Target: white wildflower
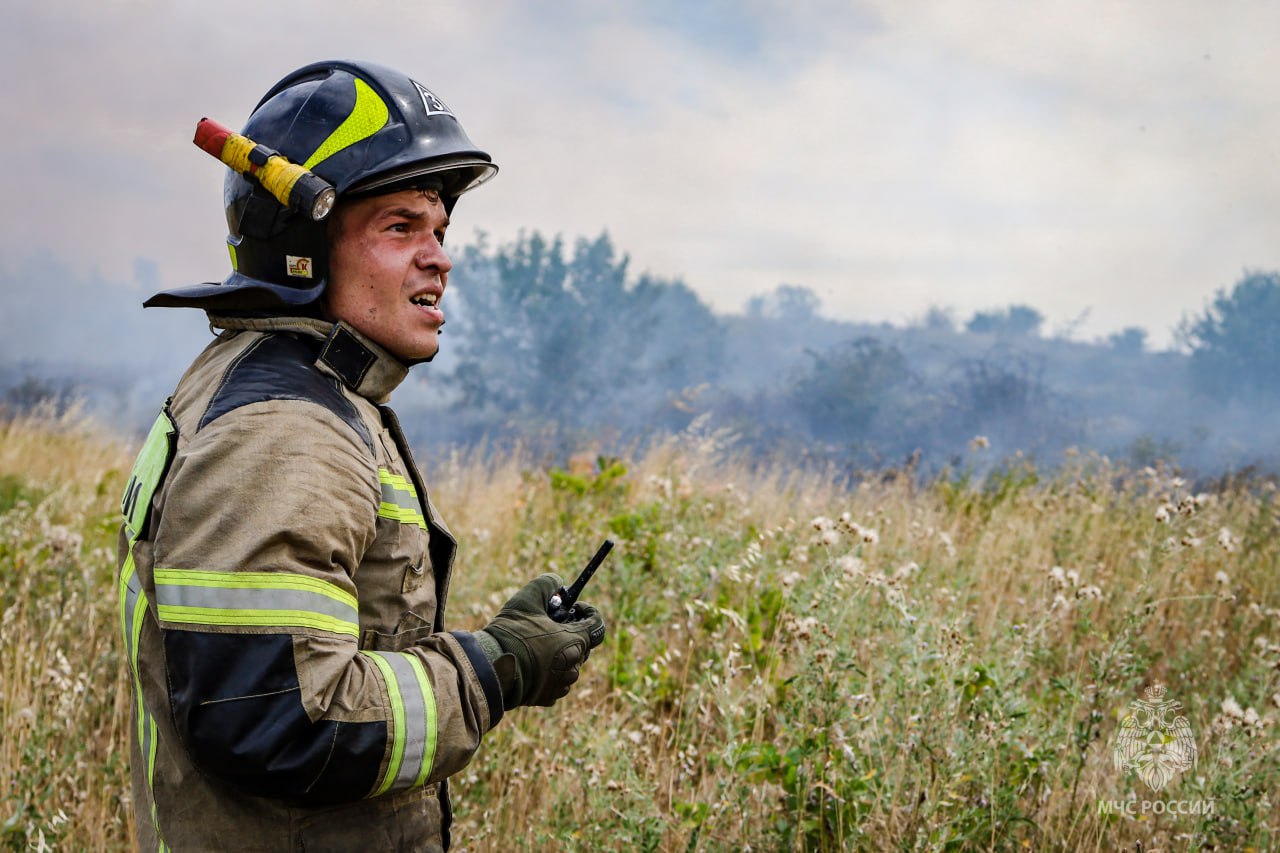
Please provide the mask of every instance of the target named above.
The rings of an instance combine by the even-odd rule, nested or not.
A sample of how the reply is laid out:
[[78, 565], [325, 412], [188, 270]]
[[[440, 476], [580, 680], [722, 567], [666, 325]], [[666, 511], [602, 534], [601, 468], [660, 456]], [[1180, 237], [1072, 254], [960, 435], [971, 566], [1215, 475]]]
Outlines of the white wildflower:
[[839, 559], [836, 564], [847, 580], [851, 580], [865, 573], [865, 563], [859, 558], [852, 555], [846, 555]]
[[794, 621], [792, 628], [792, 632], [798, 641], [811, 641], [812, 639], [814, 630], [818, 627], [818, 620], [813, 617], [805, 617]]
[[976, 435], [969, 441], [969, 446], [972, 451], [975, 451], [989, 448], [990, 444], [989, 440], [986, 436], [980, 435]]
[[1237, 549], [1237, 544], [1230, 530], [1223, 526], [1218, 532], [1217, 541], [1219, 547], [1228, 552], [1233, 552]]
[[905, 579], [910, 577], [919, 572], [919, 567], [917, 563], [913, 562], [909, 562], [896, 570], [893, 576], [898, 579]]
[[1215, 573], [1215, 580], [1217, 584], [1224, 586], [1228, 585], [1230, 582], [1230, 576], [1224, 571], [1220, 570]]
[[1159, 523], [1163, 524], [1168, 522], [1171, 516], [1171, 508], [1167, 503], [1158, 508], [1155, 514], [1155, 520]]

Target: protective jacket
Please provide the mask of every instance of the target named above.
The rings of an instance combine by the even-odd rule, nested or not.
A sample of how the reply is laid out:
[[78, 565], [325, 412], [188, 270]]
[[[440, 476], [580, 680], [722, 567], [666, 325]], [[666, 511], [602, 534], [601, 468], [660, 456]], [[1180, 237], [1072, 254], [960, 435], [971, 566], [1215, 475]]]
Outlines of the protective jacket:
[[132, 761], [136, 827], [142, 850], [429, 850], [447, 848], [450, 814], [446, 779], [466, 765], [503, 710], [500, 688], [491, 664], [471, 633], [444, 631], [444, 614], [455, 542], [431, 503], [387, 398], [408, 370], [390, 354], [347, 326], [309, 319], [210, 318], [222, 331], [186, 372], [139, 453], [122, 502], [119, 591], [122, 626], [133, 679]]

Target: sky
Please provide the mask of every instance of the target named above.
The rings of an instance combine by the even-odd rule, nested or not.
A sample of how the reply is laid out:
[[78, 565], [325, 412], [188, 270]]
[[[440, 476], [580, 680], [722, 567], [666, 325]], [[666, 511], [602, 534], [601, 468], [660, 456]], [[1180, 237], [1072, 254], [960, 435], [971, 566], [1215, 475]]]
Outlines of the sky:
[[487, 3], [324, 0], [202, 3], [155, 0], [4, 0], [0, 69], [4, 74], [0, 171], [8, 201], [0, 209], [0, 330], [109, 336], [100, 326], [156, 289], [224, 277], [228, 269], [219, 164], [191, 145], [195, 123], [204, 115], [238, 128], [264, 91], [297, 66], [325, 58], [369, 59], [401, 69], [439, 94], [502, 171], [455, 209], [450, 244], [508, 242], [524, 230], [591, 238], [606, 229], [636, 271], [684, 281], [718, 312], [734, 312], [783, 283], [810, 287], [835, 319], [903, 324], [921, 319], [931, 306], [950, 308], [961, 322], [978, 310], [1029, 303], [1047, 316], [1046, 330], [1089, 340], [1137, 324], [1157, 347], [1169, 345], [1173, 327], [1248, 270], [1280, 270], [1280, 4], [1271, 0], [1010, 2], [1006, 0], [793, 0]]

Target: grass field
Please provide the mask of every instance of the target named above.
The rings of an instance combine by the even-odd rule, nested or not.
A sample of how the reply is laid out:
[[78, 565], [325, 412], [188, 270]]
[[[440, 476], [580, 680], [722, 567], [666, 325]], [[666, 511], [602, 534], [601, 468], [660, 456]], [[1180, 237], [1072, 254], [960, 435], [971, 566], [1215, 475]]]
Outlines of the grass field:
[[[1126, 471], [1087, 453], [1049, 474], [1015, 458], [979, 481], [954, 471], [924, 486], [898, 475], [846, 487], [820, 472], [749, 468], [724, 452], [716, 435], [690, 434], [628, 460], [575, 459], [564, 471], [480, 453], [428, 461], [428, 483], [461, 542], [450, 627], [476, 628], [524, 581], [549, 567], [573, 574], [606, 535], [619, 542], [587, 596], [610, 620], [610, 638], [592, 657], [574, 694], [553, 709], [525, 709], [509, 715], [454, 784], [456, 848], [471, 850], [1235, 850], [1280, 848], [1280, 580], [1280, 518], [1272, 485], [1256, 478], [1194, 487], [1165, 470]], [[113, 590], [116, 506], [134, 450], [75, 416], [0, 423], [0, 849], [115, 849], [129, 848], [126, 703]], [[1196, 763], [1158, 791], [1112, 762], [1118, 722], [1155, 681], [1181, 703], [1196, 744]]]

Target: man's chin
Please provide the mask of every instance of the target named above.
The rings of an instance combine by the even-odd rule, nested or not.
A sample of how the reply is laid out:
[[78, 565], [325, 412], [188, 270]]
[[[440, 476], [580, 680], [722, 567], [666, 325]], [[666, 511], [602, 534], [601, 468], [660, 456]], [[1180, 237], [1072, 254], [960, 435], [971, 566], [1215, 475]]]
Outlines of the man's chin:
[[395, 353], [400, 360], [408, 365], [429, 362], [438, 354], [439, 344], [434, 340], [428, 343], [424, 342], [402, 352]]

